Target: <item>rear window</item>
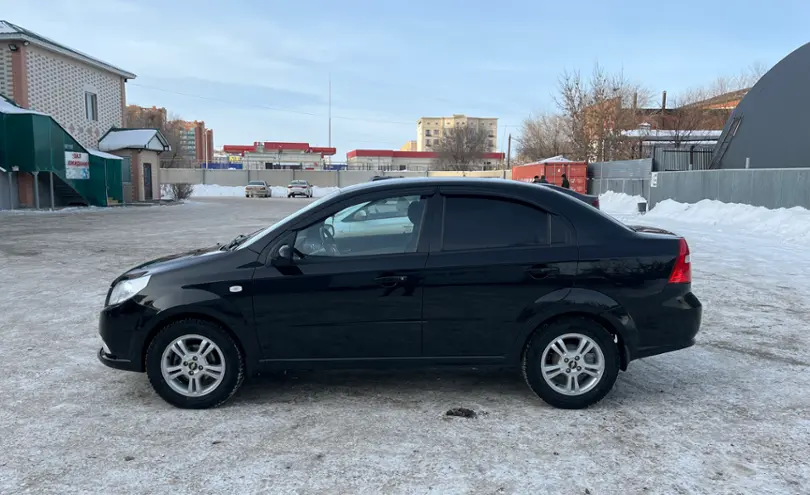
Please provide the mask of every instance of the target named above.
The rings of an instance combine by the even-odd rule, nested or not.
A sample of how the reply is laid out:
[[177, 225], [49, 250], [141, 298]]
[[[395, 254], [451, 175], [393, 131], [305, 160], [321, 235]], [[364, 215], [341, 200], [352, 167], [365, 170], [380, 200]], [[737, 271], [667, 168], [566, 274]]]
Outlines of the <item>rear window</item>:
[[253, 185], [264, 186], [265, 184], [265, 182], [263, 181], [251, 181], [247, 184], [249, 185]]
[[299, 180], [295, 180], [290, 183], [293, 185], [307, 185], [308, 183], [307, 181]]

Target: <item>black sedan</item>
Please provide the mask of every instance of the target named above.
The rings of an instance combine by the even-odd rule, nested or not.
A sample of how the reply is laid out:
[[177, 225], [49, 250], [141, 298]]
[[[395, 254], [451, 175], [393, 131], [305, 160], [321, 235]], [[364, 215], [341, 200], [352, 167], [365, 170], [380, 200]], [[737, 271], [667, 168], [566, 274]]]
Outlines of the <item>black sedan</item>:
[[693, 346], [701, 321], [702, 306], [692, 292], [689, 247], [683, 238], [659, 229], [633, 229], [563, 193], [518, 182], [481, 179], [425, 179], [368, 182], [318, 200], [276, 224], [223, 245], [154, 260], [127, 271], [113, 282], [100, 317], [101, 361], [110, 367], [146, 373], [153, 387], [167, 402], [186, 409], [219, 406], [235, 393], [245, 377], [267, 370], [338, 368], [462, 366], [513, 366], [521, 371], [530, 388], [548, 403], [561, 408], [583, 408], [600, 401], [632, 360]]

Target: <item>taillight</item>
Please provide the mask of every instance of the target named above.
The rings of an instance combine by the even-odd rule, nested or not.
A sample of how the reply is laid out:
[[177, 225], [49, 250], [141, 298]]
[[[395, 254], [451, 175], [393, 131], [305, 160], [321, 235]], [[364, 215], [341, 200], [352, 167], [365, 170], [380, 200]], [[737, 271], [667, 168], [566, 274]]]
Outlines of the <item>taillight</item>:
[[669, 283], [691, 283], [692, 279], [691, 270], [691, 258], [688, 245], [685, 239], [681, 238], [679, 241], [679, 253], [669, 279]]
[[599, 199], [597, 197], [592, 203], [592, 204], [595, 208], [599, 209], [600, 205], [599, 203]]

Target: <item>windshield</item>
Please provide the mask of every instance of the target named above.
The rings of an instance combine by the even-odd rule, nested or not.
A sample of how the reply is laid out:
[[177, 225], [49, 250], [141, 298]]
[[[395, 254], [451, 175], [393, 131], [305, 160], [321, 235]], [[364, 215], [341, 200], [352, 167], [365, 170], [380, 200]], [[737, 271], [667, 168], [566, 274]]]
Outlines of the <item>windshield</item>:
[[265, 228], [245, 242], [239, 245], [236, 250], [247, 248], [261, 239], [279, 229], [283, 229], [284, 226], [298, 218], [319, 207], [325, 202], [340, 192], [340, 190], [337, 190], [311, 203], [305, 207], [289, 215], [276, 223]]

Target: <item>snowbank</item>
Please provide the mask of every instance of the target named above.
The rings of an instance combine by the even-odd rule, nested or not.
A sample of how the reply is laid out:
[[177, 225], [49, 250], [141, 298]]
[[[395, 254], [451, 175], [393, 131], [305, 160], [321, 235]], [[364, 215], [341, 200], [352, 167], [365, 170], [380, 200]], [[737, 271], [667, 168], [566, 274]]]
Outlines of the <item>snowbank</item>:
[[[191, 197], [244, 197], [245, 191], [245, 186], [225, 186], [214, 184], [195, 184]], [[322, 197], [341, 190], [337, 187], [325, 187], [313, 186], [313, 197]], [[283, 186], [271, 186], [271, 193], [273, 197], [286, 197], [287, 193], [287, 188]], [[162, 191], [162, 199], [172, 199], [171, 189], [164, 184]]]
[[740, 227], [749, 233], [757, 233], [775, 235], [785, 239], [796, 240], [810, 240], [810, 210], [799, 207], [774, 209], [750, 205], [725, 203], [718, 201], [705, 199], [693, 204], [686, 204], [667, 199], [657, 204], [645, 217], [652, 218], [665, 218], [690, 223], [719, 226]]
[[[747, 233], [773, 235], [785, 240], [803, 240], [810, 241], [810, 211], [801, 207], [773, 209], [742, 204], [725, 203], [718, 201], [705, 199], [694, 204], [687, 204], [668, 199], [656, 204], [644, 217], [650, 220], [644, 223], [654, 225], [653, 219], [672, 220], [687, 223], [716, 226], [716, 230], [721, 230], [725, 227], [742, 229]], [[637, 203], [647, 201], [643, 198], [610, 191], [600, 195], [600, 208], [607, 213], [619, 216], [638, 216]]]
[[600, 209], [607, 213], [614, 214], [631, 215], [638, 214], [638, 203], [642, 202], [646, 202], [646, 199], [640, 196], [633, 196], [622, 193], [607, 191], [599, 196]]

